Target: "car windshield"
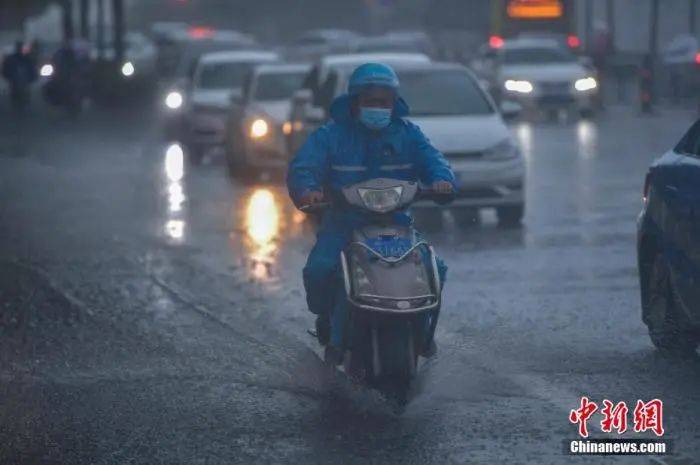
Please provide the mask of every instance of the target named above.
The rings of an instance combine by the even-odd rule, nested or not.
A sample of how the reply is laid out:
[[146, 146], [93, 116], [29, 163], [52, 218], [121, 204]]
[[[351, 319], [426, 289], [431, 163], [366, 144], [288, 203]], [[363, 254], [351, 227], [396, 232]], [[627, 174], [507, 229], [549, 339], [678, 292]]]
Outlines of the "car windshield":
[[219, 89], [238, 88], [242, 86], [246, 76], [254, 64], [250, 62], [231, 62], [227, 63], [212, 63], [203, 65], [199, 77], [197, 87], [204, 89]]
[[401, 93], [410, 106], [412, 115], [417, 116], [440, 115], [483, 115], [493, 113], [493, 108], [476, 82], [466, 72], [457, 70], [449, 71], [438, 71], [427, 70], [423, 71], [415, 71], [399, 72], [399, 77], [401, 84]]
[[516, 48], [503, 50], [503, 62], [507, 64], [545, 64], [567, 62], [574, 62], [576, 57], [564, 49], [552, 47], [540, 47], [536, 48]]
[[255, 92], [254, 100], [259, 101], [264, 101], [285, 100], [290, 98], [295, 91], [301, 88], [305, 77], [307, 73], [299, 71], [299, 72], [270, 73], [266, 74], [260, 74], [257, 79], [257, 84]]

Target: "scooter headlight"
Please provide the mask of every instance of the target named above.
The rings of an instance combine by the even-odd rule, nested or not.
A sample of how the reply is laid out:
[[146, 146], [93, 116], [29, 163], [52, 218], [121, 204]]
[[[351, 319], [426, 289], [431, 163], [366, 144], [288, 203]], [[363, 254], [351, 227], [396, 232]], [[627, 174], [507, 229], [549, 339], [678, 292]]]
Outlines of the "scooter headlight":
[[385, 213], [395, 209], [396, 209], [399, 204], [403, 191], [403, 186], [398, 186], [386, 189], [374, 189], [358, 188], [358, 193], [362, 200], [366, 208], [372, 211], [380, 213]]

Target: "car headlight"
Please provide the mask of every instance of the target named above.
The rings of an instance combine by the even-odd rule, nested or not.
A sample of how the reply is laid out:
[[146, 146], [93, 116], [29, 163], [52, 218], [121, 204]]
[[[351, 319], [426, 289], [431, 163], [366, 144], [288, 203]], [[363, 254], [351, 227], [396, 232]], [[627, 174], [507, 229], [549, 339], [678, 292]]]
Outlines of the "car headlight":
[[183, 106], [184, 100], [183, 95], [178, 91], [172, 91], [167, 94], [165, 101], [165, 106], [172, 110], [177, 110]]
[[583, 92], [592, 90], [597, 88], [597, 82], [595, 78], [591, 77], [587, 77], [585, 78], [579, 79], [576, 81], [574, 86], [577, 91]]
[[259, 118], [254, 120], [252, 124], [251, 123], [250, 134], [251, 138], [256, 139], [262, 138], [268, 134], [270, 129], [268, 123], [263, 118]]
[[484, 158], [490, 160], [504, 160], [513, 158], [517, 157], [518, 153], [518, 148], [510, 138], [507, 138], [488, 149], [484, 150]]
[[358, 188], [358, 193], [364, 203], [366, 208], [372, 211], [380, 213], [384, 213], [395, 209], [398, 205], [402, 196], [403, 188], [401, 185], [386, 189], [374, 189]]
[[124, 63], [121, 69], [122, 74], [126, 77], [130, 77], [134, 75], [135, 71], [135, 68], [132, 62], [128, 62]]
[[52, 76], [54, 72], [54, 68], [52, 64], [45, 64], [41, 67], [40, 71], [40, 75], [43, 77], [50, 77]]
[[534, 88], [531, 82], [524, 80], [506, 80], [504, 84], [505, 89], [511, 92], [514, 92], [527, 94], [533, 92]]

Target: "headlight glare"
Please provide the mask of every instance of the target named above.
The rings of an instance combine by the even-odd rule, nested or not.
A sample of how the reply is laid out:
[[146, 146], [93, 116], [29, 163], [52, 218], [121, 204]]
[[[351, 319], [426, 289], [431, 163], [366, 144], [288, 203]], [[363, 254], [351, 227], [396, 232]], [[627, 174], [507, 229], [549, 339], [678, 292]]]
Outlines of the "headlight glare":
[[128, 62], [124, 63], [121, 69], [122, 74], [126, 77], [130, 77], [134, 75], [135, 71], [135, 68], [132, 62]]
[[597, 82], [595, 78], [591, 77], [585, 77], [587, 78], [578, 79], [574, 85], [576, 90], [582, 92], [592, 90], [597, 88]]
[[184, 101], [183, 97], [181, 93], [177, 91], [172, 91], [166, 96], [165, 100], [165, 104], [168, 108], [172, 110], [176, 110], [182, 107]]
[[504, 84], [505, 89], [511, 92], [523, 93], [526, 94], [531, 93], [534, 89], [532, 83], [528, 81], [524, 80], [506, 80]]
[[54, 72], [54, 68], [52, 64], [45, 64], [41, 67], [40, 71], [40, 75], [43, 77], [50, 77], [52, 76]]
[[258, 118], [251, 123], [250, 134], [251, 138], [256, 139], [261, 138], [267, 135], [269, 131], [269, 126], [267, 122], [262, 118]]

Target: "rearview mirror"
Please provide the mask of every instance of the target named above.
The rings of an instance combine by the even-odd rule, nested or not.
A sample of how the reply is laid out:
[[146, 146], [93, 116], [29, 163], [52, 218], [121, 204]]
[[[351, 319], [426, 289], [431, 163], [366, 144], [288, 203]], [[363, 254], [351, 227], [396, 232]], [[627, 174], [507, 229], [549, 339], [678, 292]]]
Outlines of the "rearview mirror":
[[500, 108], [501, 113], [504, 119], [513, 119], [518, 117], [523, 110], [523, 107], [519, 103], [511, 101], [506, 100], [501, 103]]
[[232, 90], [229, 96], [229, 100], [231, 104], [238, 105], [242, 103], [243, 101], [243, 97], [242, 93], [238, 90]]
[[292, 101], [295, 106], [303, 106], [310, 105], [313, 99], [313, 95], [311, 89], [300, 89], [295, 91], [292, 97]]
[[326, 117], [324, 109], [319, 107], [315, 107], [311, 106], [312, 107], [308, 107], [305, 113], [305, 117], [306, 121], [313, 123], [322, 123]]

